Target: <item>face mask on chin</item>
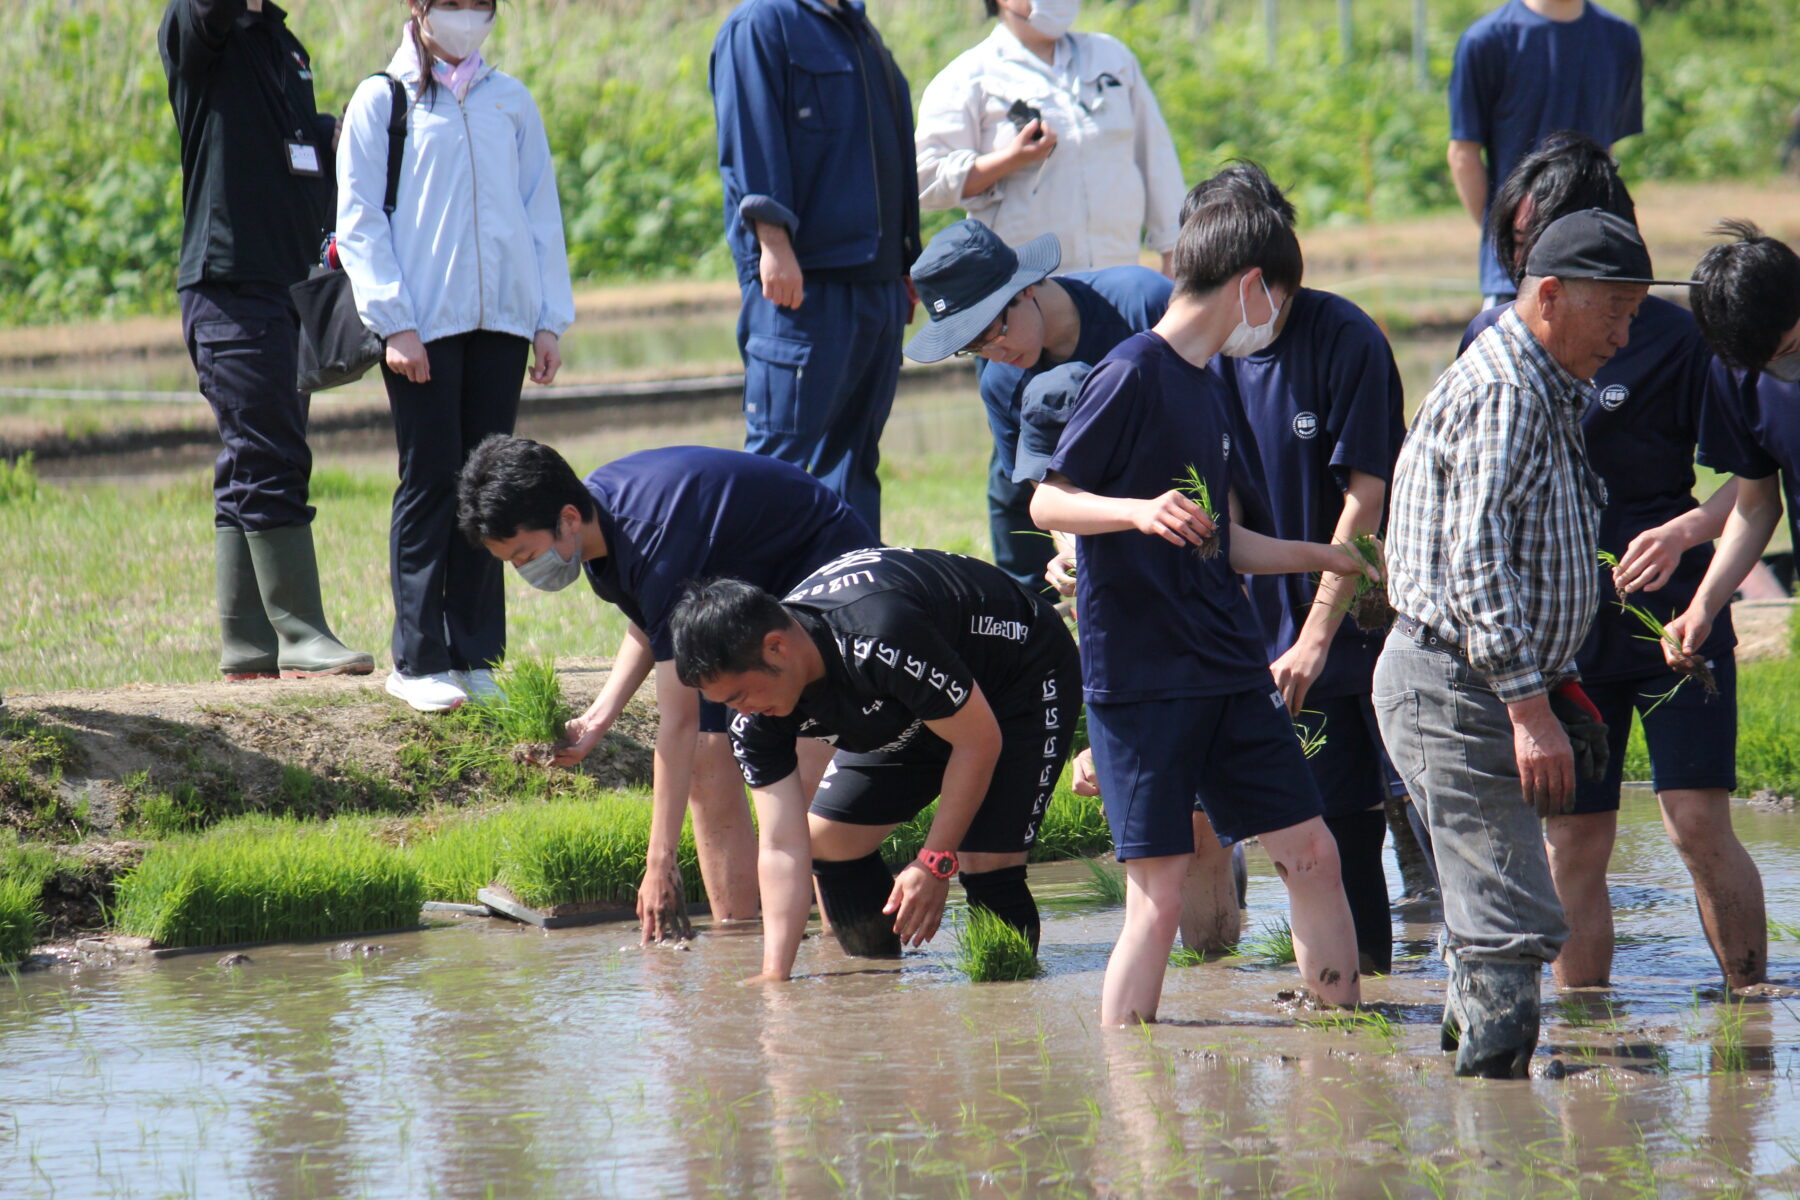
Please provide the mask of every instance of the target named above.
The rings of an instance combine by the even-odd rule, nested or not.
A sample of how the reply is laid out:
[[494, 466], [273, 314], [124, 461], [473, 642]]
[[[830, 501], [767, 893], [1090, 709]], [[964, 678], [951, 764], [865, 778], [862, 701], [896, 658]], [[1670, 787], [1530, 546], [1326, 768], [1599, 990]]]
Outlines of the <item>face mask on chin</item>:
[[1079, 0], [1033, 0], [1027, 22], [1033, 30], [1046, 37], [1057, 40], [1068, 34], [1078, 16], [1080, 7]]
[[1278, 311], [1265, 282], [1259, 277], [1259, 281], [1270, 309], [1270, 315], [1264, 323], [1254, 326], [1249, 324], [1247, 318], [1247, 280], [1240, 284], [1240, 320], [1218, 352], [1226, 356], [1241, 357], [1253, 355], [1267, 348], [1276, 337], [1275, 328]]
[[1784, 382], [1800, 382], [1800, 350], [1771, 360], [1764, 366], [1764, 373]]
[[492, 11], [469, 9], [448, 10], [433, 8], [427, 12], [424, 20], [425, 30], [444, 55], [460, 60], [466, 59], [478, 51], [493, 27], [496, 14]]

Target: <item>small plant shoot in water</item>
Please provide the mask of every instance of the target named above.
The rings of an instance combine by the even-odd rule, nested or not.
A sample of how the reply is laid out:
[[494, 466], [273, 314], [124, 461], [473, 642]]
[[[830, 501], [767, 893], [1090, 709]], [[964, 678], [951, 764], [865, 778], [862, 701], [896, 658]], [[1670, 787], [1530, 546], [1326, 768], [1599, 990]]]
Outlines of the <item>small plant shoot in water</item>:
[[1189, 464], [1182, 475], [1174, 479], [1178, 490], [1196, 503], [1214, 525], [1214, 531], [1209, 534], [1193, 549], [1202, 560], [1214, 559], [1220, 553], [1221, 543], [1217, 528], [1222, 518], [1213, 501], [1209, 485], [1193, 464]]
[[[1639, 621], [1650, 632], [1640, 640], [1659, 642], [1673, 648], [1681, 658], [1673, 668], [1679, 678], [1674, 688], [1662, 694], [1648, 697], [1654, 701], [1646, 713], [1652, 712], [1676, 694], [1689, 678], [1700, 684], [1709, 700], [1719, 695], [1716, 679], [1709, 663], [1697, 656], [1684, 653], [1680, 642], [1655, 615], [1628, 599], [1629, 592], [1616, 589], [1617, 602], [1621, 609]], [[1606, 551], [1598, 551], [1598, 559], [1602, 565], [1616, 572], [1620, 564], [1618, 557]]]

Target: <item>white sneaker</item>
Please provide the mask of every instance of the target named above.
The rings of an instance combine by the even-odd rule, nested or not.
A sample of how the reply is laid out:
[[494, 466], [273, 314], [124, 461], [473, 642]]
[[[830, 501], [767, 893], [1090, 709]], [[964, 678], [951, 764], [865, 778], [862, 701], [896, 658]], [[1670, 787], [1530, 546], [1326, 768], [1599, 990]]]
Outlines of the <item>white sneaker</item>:
[[455, 670], [450, 673], [452, 679], [467, 695], [473, 702], [498, 704], [506, 702], [505, 692], [496, 683], [493, 669], [479, 668], [465, 671]]
[[386, 680], [386, 689], [389, 694], [404, 701], [416, 710], [429, 713], [445, 712], [457, 708], [470, 697], [457, 683], [449, 671], [420, 676], [411, 676], [394, 669]]

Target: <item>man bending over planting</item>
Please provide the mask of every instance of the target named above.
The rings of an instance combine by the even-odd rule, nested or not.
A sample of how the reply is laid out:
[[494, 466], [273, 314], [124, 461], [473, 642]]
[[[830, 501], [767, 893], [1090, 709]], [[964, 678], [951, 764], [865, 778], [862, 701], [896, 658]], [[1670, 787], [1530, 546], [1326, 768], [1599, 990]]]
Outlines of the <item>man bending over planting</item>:
[[[1328, 1003], [1353, 1004], [1360, 998], [1355, 930], [1340, 878], [1339, 855], [1281, 694], [1272, 681], [1260, 627], [1238, 573], [1376, 573], [1348, 548], [1268, 538], [1239, 524], [1241, 504], [1255, 498], [1245, 426], [1209, 358], [1255, 354], [1270, 344], [1281, 307], [1299, 288], [1304, 264], [1292, 229], [1269, 205], [1233, 189], [1205, 198], [1185, 222], [1175, 252], [1175, 289], [1168, 311], [1152, 330], [1127, 338], [1090, 373], [1030, 507], [1038, 526], [1078, 534], [1077, 593], [1088, 726], [1100, 792], [1129, 884], [1124, 926], [1106, 970], [1100, 1020], [1113, 1026], [1155, 1019], [1195, 844], [1192, 808], [1197, 795], [1217, 836], [1230, 843], [1258, 836], [1290, 892], [1296, 953], [1306, 986]], [[1174, 489], [1178, 477], [1207, 485]]]
[[[592, 751], [654, 668], [659, 719], [655, 748], [652, 826], [638, 908], [644, 941], [691, 936], [676, 853], [690, 798], [702, 875], [715, 920], [747, 919], [755, 912], [756, 892], [747, 867], [755, 837], [725, 734], [726, 713], [677, 681], [668, 621], [685, 582], [730, 574], [782, 592], [831, 558], [877, 541], [867, 525], [837, 495], [800, 468], [764, 456], [685, 445], [638, 452], [598, 468], [583, 483], [554, 449], [528, 439], [494, 435], [476, 446], [459, 480], [458, 526], [470, 541], [510, 564], [536, 589], [559, 590], [585, 574], [595, 594], [620, 608], [631, 621], [608, 680], [591, 707], [567, 724], [567, 743], [554, 762], [572, 766]], [[818, 778], [828, 754], [809, 759], [810, 778]]]
[[[1075, 646], [1051, 604], [988, 563], [941, 551], [894, 548], [854, 552], [814, 572], [783, 600], [740, 580], [722, 579], [691, 587], [670, 620], [680, 681], [741, 714], [730, 725], [735, 751], [757, 805], [765, 944], [762, 981], [789, 978], [816, 882], [822, 910], [846, 953], [885, 957], [928, 941], [939, 928], [951, 876], [958, 873], [970, 903], [987, 908], [1037, 943], [1040, 920], [1026, 881], [1026, 859], [1066, 758], [1078, 705], [1079, 670]], [[940, 801], [923, 848], [895, 877], [878, 849], [892, 829], [920, 813], [935, 797]], [[796, 747], [808, 739], [820, 739], [838, 750], [809, 807]]]

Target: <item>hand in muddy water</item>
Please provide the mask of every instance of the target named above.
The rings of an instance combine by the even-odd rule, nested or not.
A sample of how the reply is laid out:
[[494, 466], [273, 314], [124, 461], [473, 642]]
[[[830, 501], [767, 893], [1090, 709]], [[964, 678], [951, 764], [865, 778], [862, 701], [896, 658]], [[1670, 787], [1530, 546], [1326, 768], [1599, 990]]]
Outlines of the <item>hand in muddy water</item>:
[[932, 939], [938, 930], [948, 895], [949, 883], [934, 876], [922, 866], [915, 862], [902, 869], [896, 877], [891, 894], [882, 911], [896, 917], [894, 928], [904, 946], [919, 947]]
[[638, 893], [637, 911], [641, 924], [641, 944], [658, 942], [687, 940], [694, 936], [683, 893], [682, 876], [678, 865], [671, 864], [668, 870], [648, 870]]
[[1072, 789], [1076, 795], [1096, 797], [1100, 794], [1097, 776], [1093, 761], [1091, 749], [1084, 748], [1076, 756], [1073, 762]]

